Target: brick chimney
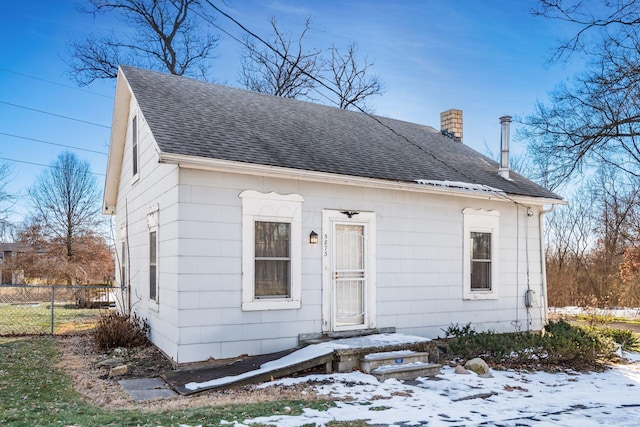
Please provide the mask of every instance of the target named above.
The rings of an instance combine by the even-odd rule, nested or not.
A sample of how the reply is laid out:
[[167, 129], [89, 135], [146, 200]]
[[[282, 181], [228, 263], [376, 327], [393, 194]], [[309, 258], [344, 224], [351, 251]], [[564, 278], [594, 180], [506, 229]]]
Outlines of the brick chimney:
[[463, 131], [462, 122], [462, 110], [454, 109], [449, 110], [445, 111], [440, 114], [441, 124], [441, 131], [443, 135], [449, 136], [458, 141], [462, 142]]

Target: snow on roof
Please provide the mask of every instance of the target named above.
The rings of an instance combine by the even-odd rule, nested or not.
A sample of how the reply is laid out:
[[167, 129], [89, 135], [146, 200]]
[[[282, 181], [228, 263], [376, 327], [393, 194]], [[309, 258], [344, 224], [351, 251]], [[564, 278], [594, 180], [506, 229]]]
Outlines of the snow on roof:
[[477, 192], [490, 193], [495, 193], [503, 195], [506, 194], [502, 189], [500, 189], [486, 185], [480, 184], [468, 183], [459, 181], [437, 180], [420, 179], [416, 181], [418, 184], [425, 185], [442, 188], [459, 189]]

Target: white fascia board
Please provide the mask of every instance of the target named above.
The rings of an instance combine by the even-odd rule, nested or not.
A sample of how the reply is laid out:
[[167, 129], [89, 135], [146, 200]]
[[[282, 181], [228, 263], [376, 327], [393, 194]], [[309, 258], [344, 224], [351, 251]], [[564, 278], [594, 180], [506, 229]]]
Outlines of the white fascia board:
[[113, 215], [115, 214], [121, 172], [128, 121], [129, 107], [131, 99], [131, 90], [128, 83], [121, 70], [119, 70], [116, 85], [116, 92], [114, 105], [107, 165], [102, 209], [104, 214]]
[[567, 204], [564, 200], [506, 195], [502, 194], [472, 191], [461, 189], [438, 187], [429, 187], [422, 184], [412, 182], [392, 181], [380, 179], [320, 172], [282, 167], [232, 161], [169, 153], [159, 153], [159, 163], [176, 164], [184, 168], [261, 176], [286, 179], [291, 179], [384, 189], [408, 191], [444, 195], [452, 195], [461, 197], [510, 202], [516, 201], [520, 203], [534, 205]]

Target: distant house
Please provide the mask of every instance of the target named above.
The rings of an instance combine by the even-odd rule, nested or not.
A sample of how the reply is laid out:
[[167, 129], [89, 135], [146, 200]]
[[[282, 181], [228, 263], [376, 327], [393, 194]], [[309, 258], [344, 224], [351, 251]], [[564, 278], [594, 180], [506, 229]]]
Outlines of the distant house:
[[[461, 143], [461, 113], [455, 110], [443, 115], [447, 135], [431, 127], [211, 84], [124, 66], [119, 70], [104, 197], [104, 213], [114, 216], [120, 281], [130, 287], [129, 306], [150, 323], [150, 339], [177, 363], [272, 352], [296, 346], [300, 335], [317, 335], [343, 331], [394, 330], [434, 338], [452, 323], [473, 323], [477, 328], [501, 331], [540, 329], [546, 321], [546, 292], [542, 228], [544, 211], [563, 199]], [[508, 139], [508, 118], [504, 118], [502, 133]]]
[[16, 270], [10, 267], [11, 259], [24, 249], [24, 245], [17, 243], [0, 243], [0, 279], [2, 285], [13, 284], [20, 284], [23, 280], [23, 275], [22, 271]]

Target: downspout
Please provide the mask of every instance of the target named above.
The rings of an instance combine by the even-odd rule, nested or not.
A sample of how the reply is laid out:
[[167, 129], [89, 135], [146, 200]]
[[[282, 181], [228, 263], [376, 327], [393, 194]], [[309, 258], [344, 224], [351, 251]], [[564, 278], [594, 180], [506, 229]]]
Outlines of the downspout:
[[538, 217], [539, 219], [539, 234], [540, 250], [541, 262], [540, 260], [541, 268], [541, 275], [542, 281], [541, 285], [543, 297], [543, 325], [546, 325], [548, 322], [548, 308], [547, 289], [546, 266], [546, 262], [544, 238], [544, 215], [552, 212], [555, 208], [555, 204], [552, 204], [550, 209], [544, 210], [546, 209], [541, 210]]

